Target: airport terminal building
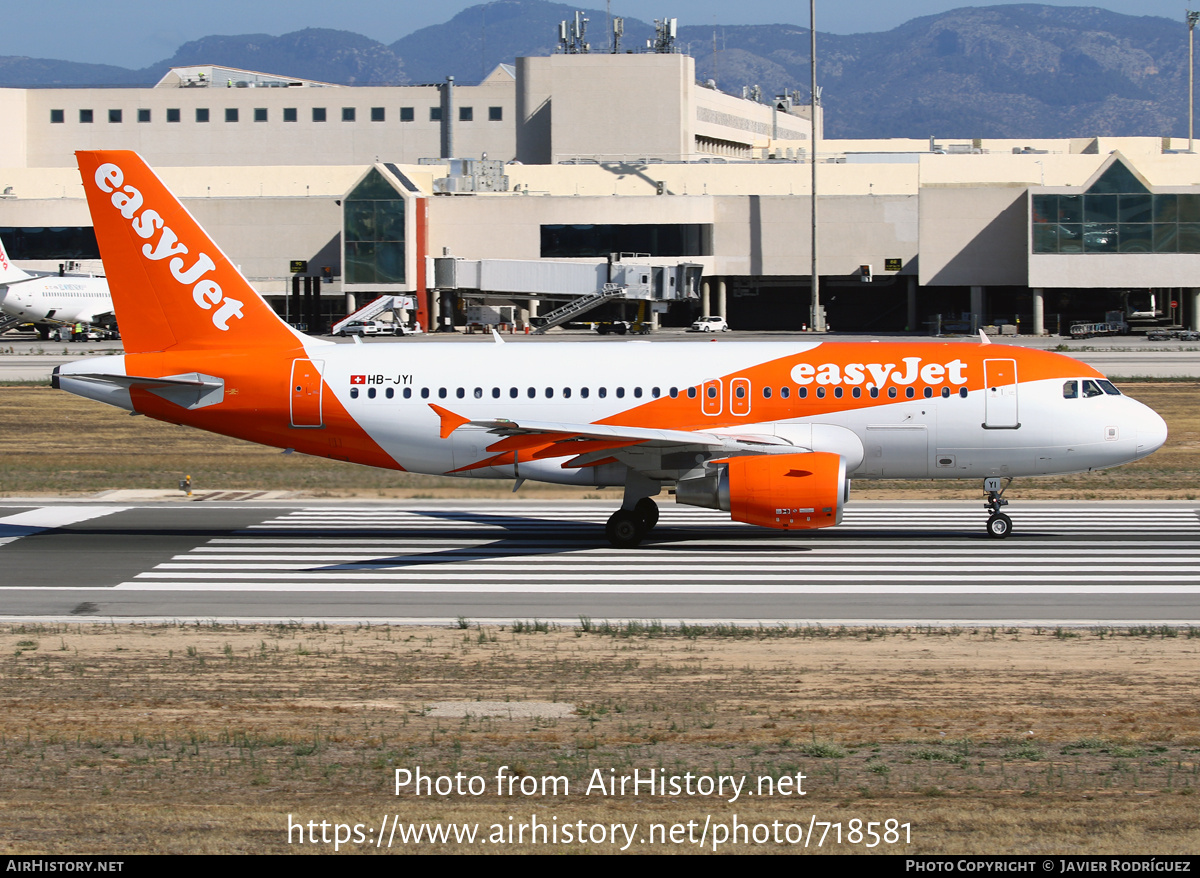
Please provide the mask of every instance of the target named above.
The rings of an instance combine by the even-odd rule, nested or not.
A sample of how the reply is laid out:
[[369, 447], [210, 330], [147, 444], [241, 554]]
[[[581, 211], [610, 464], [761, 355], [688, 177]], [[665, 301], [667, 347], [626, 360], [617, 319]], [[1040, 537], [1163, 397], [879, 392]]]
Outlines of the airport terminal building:
[[10, 125], [0, 148], [0, 233], [13, 259], [50, 270], [69, 261], [95, 267], [94, 237], [73, 154], [76, 149], [132, 149], [141, 153], [254, 284], [293, 321], [324, 326], [386, 293], [413, 296], [423, 325], [462, 325], [471, 303], [512, 303], [524, 319], [613, 285], [627, 289], [633, 303], [614, 297], [594, 314], [649, 304], [651, 319], [681, 326], [703, 313], [723, 314], [734, 328], [800, 330], [810, 321], [812, 161], [816, 142], [820, 297], [832, 330], [936, 332], [1002, 324], [1032, 333], [1064, 331], [1072, 321], [1101, 322], [1113, 310], [1153, 315], [1161, 323], [1200, 329], [1200, 159], [1167, 138], [1084, 138], [1049, 141], [830, 141], [791, 98], [736, 97], [696, 81], [691, 57], [676, 53], [553, 55], [502, 65], [476, 85], [345, 87], [218, 67], [177, 68], [153, 88], [0, 89], [0, 108]]

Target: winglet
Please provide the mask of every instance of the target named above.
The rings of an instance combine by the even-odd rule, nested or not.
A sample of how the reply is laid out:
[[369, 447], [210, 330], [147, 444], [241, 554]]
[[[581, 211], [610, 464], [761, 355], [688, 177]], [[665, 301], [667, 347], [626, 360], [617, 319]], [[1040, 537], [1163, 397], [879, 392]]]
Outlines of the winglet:
[[456, 414], [440, 406], [430, 403], [429, 406], [439, 417], [441, 421], [440, 434], [440, 438], [445, 439], [449, 437], [451, 433], [464, 424], [468, 423], [470, 419]]
[[980, 329], [979, 332], [980, 341], [981, 345], [987, 345], [991, 343], [990, 340], [982, 329]]

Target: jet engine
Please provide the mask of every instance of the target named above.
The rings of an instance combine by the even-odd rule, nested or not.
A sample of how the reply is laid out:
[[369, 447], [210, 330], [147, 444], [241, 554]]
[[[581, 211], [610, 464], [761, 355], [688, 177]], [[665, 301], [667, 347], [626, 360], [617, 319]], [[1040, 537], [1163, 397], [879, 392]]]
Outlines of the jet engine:
[[849, 491], [845, 462], [841, 455], [830, 452], [805, 453], [748, 455], [711, 461], [709, 473], [702, 477], [682, 480], [676, 484], [676, 503], [729, 511], [733, 520], [776, 529], [813, 529], [841, 523], [843, 507]]

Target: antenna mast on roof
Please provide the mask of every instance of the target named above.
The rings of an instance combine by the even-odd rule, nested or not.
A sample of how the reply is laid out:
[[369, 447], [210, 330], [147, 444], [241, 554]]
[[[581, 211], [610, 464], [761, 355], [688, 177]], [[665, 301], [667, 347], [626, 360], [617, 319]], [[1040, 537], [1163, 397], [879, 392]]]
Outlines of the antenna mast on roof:
[[581, 54], [588, 53], [590, 49], [589, 44], [585, 42], [584, 37], [589, 19], [583, 16], [582, 12], [576, 11], [573, 20], [569, 24], [567, 20], [560, 21], [559, 36], [559, 42], [563, 52], [567, 54]]
[[677, 37], [677, 18], [672, 18], [661, 20], [655, 20], [655, 36], [652, 47], [653, 52], [663, 54], [675, 53], [674, 43]]

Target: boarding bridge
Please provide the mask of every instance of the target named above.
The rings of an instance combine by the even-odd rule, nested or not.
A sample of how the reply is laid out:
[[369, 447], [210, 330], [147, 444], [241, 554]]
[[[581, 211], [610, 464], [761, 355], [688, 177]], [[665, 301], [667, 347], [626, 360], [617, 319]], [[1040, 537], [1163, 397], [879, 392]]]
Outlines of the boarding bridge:
[[377, 298], [333, 325], [331, 332], [336, 336], [349, 322], [370, 320], [388, 311], [392, 312], [395, 319], [399, 322], [397, 312], [401, 310], [415, 310], [416, 306], [414, 298], [410, 296], [385, 294]]
[[620, 299], [654, 303], [654, 311], [664, 311], [671, 300], [698, 299], [703, 266], [697, 263], [683, 262], [671, 264], [643, 253], [612, 253], [605, 261], [593, 262], [554, 260], [465, 259], [451, 256], [428, 257], [426, 282], [430, 289], [455, 293], [459, 298], [478, 303], [493, 304], [526, 298], [565, 303], [548, 314], [553, 320], [539, 330], [568, 321], [605, 302]]

